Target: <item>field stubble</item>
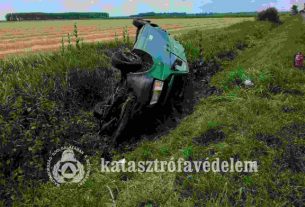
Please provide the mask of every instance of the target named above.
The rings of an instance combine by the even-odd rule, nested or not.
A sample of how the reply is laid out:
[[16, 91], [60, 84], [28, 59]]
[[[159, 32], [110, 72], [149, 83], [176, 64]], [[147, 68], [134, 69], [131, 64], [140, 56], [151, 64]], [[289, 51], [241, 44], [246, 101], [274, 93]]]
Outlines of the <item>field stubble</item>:
[[[67, 34], [73, 32], [73, 26], [76, 22], [78, 26], [80, 38], [82, 38], [84, 42], [91, 43], [91, 42], [108, 41], [113, 40], [117, 33], [118, 38], [122, 38], [122, 29], [127, 26], [130, 37], [134, 37], [137, 30], [132, 26], [130, 18], [126, 20], [94, 20], [62, 21], [48, 21], [26, 22], [6, 22], [0, 24], [0, 37], [2, 40], [0, 43], [0, 58], [3, 58], [9, 55], [21, 54], [30, 52], [53, 51], [58, 50], [61, 46], [60, 42], [63, 37], [67, 40]], [[184, 32], [191, 29], [198, 28], [211, 29], [225, 27], [243, 21], [248, 20], [253, 18], [225, 18], [221, 19], [215, 18], [205, 18], [201, 19], [155, 19], [154, 22], [158, 24], [163, 28], [174, 34], [177, 33]]]

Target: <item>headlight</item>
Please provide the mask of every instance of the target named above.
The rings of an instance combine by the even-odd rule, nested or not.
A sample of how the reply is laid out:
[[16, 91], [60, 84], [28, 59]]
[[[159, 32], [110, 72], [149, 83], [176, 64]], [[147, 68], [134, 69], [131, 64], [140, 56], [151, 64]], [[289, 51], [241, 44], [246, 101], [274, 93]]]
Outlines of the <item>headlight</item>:
[[154, 81], [153, 89], [153, 93], [150, 103], [150, 105], [156, 104], [158, 101], [161, 94], [163, 88], [164, 82], [157, 80]]
[[174, 63], [175, 64], [173, 64], [171, 69], [175, 71], [180, 71], [178, 70], [182, 67], [183, 63], [180, 59], [176, 59]]

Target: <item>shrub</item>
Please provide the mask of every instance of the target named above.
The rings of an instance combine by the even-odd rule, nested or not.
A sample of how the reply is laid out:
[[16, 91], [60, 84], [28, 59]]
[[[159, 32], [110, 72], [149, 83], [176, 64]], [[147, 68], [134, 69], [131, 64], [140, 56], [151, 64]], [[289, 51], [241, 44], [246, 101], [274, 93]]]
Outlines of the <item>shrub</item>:
[[276, 8], [269, 8], [267, 9], [262, 11], [258, 13], [257, 20], [262, 21], [268, 21], [279, 24], [280, 23], [281, 23], [278, 12]]
[[229, 73], [228, 80], [229, 83], [233, 83], [240, 82], [240, 83], [250, 78], [246, 75], [246, 74], [245, 70], [243, 68], [239, 68], [236, 70], [234, 70]]
[[297, 5], [293, 5], [291, 9], [291, 14], [294, 15], [298, 14], [299, 10], [298, 12], [298, 6]]

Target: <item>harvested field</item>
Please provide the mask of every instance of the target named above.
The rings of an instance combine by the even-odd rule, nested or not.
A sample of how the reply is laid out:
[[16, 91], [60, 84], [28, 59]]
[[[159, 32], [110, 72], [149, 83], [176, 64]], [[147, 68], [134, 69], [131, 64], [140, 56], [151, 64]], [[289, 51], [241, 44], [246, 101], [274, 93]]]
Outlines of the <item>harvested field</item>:
[[[2, 41], [0, 43], [0, 58], [3, 58], [9, 55], [26, 53], [30, 52], [51, 51], [58, 50], [61, 46], [62, 37], [67, 40], [68, 33], [73, 34], [74, 24], [77, 23], [79, 36], [83, 41], [87, 43], [113, 40], [116, 33], [118, 38], [122, 38], [123, 28], [127, 26], [130, 37], [134, 37], [136, 30], [132, 25], [132, 20], [128, 19], [125, 20], [99, 20], [55, 21], [16, 22], [5, 22], [0, 24], [0, 37]], [[225, 27], [243, 21], [253, 19], [251, 18], [224, 18], [220, 19], [214, 18], [206, 18], [202, 19], [158, 19], [152, 20], [163, 28], [174, 34], [196, 28], [211, 29]]]

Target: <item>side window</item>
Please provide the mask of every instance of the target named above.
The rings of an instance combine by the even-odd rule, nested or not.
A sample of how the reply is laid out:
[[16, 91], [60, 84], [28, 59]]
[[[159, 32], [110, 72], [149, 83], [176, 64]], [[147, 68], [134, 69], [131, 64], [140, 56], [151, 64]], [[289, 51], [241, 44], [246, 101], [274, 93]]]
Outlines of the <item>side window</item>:
[[150, 31], [154, 31], [147, 34], [147, 46], [146, 44], [147, 49], [151, 55], [155, 58], [160, 60], [165, 63], [168, 63], [169, 61], [169, 53], [167, 50], [167, 35], [165, 32], [156, 30], [152, 30]]

